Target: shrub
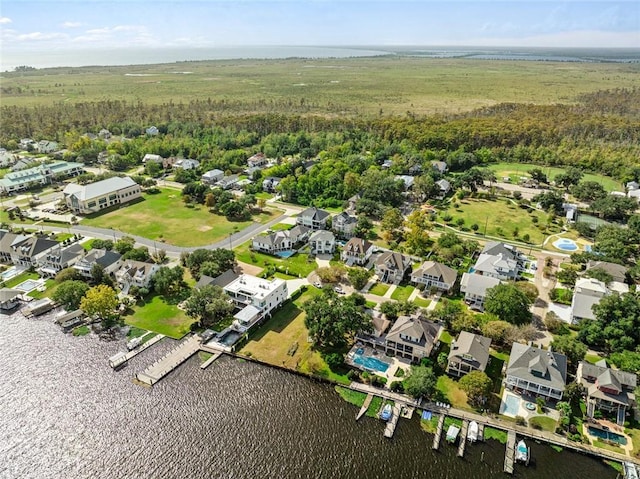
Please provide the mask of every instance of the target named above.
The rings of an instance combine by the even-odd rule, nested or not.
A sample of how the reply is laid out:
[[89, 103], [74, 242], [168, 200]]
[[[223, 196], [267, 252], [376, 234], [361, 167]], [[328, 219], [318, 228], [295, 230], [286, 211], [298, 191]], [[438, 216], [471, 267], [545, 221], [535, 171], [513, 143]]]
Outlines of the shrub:
[[335, 370], [343, 365], [344, 358], [342, 354], [336, 353], [330, 353], [324, 356], [325, 361], [331, 370]]
[[521, 416], [516, 416], [515, 418], [515, 422], [517, 425], [524, 426], [526, 423], [525, 418]]
[[400, 393], [404, 392], [404, 385], [402, 381], [395, 381], [390, 384], [390, 390], [394, 392], [400, 392]]
[[360, 375], [358, 371], [353, 369], [350, 369], [347, 373], [347, 378], [352, 381], [359, 381], [360, 379]]

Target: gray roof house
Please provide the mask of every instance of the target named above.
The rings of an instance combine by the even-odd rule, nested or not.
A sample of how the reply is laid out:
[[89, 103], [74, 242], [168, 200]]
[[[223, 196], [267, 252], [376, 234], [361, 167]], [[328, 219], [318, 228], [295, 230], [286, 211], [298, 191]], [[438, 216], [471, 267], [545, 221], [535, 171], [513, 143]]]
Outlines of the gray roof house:
[[516, 261], [500, 253], [496, 256], [485, 253], [481, 253], [473, 267], [475, 274], [496, 278], [502, 280], [515, 280], [517, 277], [520, 270]]
[[465, 294], [465, 301], [471, 309], [475, 309], [480, 311], [484, 311], [484, 303], [488, 290], [496, 286], [502, 282], [498, 279], [493, 277], [467, 273], [463, 273], [460, 285], [461, 292]]
[[472, 371], [484, 371], [489, 361], [491, 340], [492, 339], [465, 331], [461, 331], [457, 339], [452, 342], [448, 360], [446, 372], [453, 376], [460, 377]]
[[113, 274], [119, 269], [122, 264], [122, 255], [114, 251], [108, 251], [104, 249], [92, 249], [82, 258], [75, 263], [72, 267], [84, 278], [91, 278], [92, 276], [91, 271], [94, 265], [99, 265], [102, 269], [104, 274]]
[[451, 185], [449, 181], [445, 179], [441, 179], [437, 181], [436, 182], [436, 186], [437, 185], [439, 189], [439, 193], [438, 197], [441, 199], [445, 197], [449, 192], [451, 189]]
[[118, 283], [122, 289], [123, 294], [128, 294], [130, 287], [133, 286], [148, 288], [150, 285], [151, 280], [156, 271], [160, 268], [160, 265], [154, 263], [150, 263], [132, 260], [126, 260], [115, 274]]
[[604, 360], [594, 364], [584, 361], [580, 362], [577, 370], [576, 381], [580, 383], [585, 387], [587, 394], [586, 402], [587, 408], [587, 416], [593, 419], [596, 409], [616, 414], [616, 421], [619, 426], [624, 425], [627, 412], [635, 406], [636, 400], [634, 391], [637, 385], [637, 375], [632, 373], [609, 368]]
[[567, 375], [567, 359], [565, 355], [552, 351], [541, 349], [537, 347], [514, 343], [510, 355], [506, 371], [506, 385], [509, 389], [535, 396], [542, 396], [548, 399], [561, 400], [565, 387]]
[[263, 191], [268, 192], [275, 192], [277, 187], [282, 179], [278, 177], [268, 177], [264, 179], [263, 178], [262, 185]]
[[510, 245], [503, 242], [497, 242], [488, 242], [481, 251], [482, 254], [486, 254], [494, 256], [498, 256], [501, 255], [506, 258], [516, 261], [519, 267], [523, 267], [527, 260], [526, 256], [519, 252], [515, 246]]
[[221, 274], [214, 278], [206, 275], [202, 275], [196, 284], [194, 288], [201, 288], [208, 285], [219, 286], [223, 288], [232, 282], [236, 280], [239, 276], [233, 269], [229, 269]]
[[224, 176], [222, 179], [218, 181], [216, 185], [226, 190], [227, 189], [232, 188], [239, 180], [239, 175], [237, 174], [232, 174], [234, 175]]
[[214, 169], [206, 172], [201, 176], [201, 182], [205, 184], [212, 185], [221, 180], [224, 176], [224, 172], [218, 169]]
[[430, 261], [425, 261], [420, 267], [411, 273], [411, 281], [416, 284], [421, 284], [425, 286], [425, 288], [435, 288], [439, 290], [447, 292], [451, 290], [453, 287], [457, 278], [457, 271], [441, 263]]
[[5, 230], [0, 230], [0, 261], [7, 263], [11, 263], [17, 266], [33, 267], [37, 267], [40, 260], [43, 257], [51, 250], [59, 246], [59, 242], [45, 238], [34, 236], [10, 233]]
[[334, 235], [331, 231], [319, 230], [311, 233], [309, 237], [309, 244], [311, 253], [316, 255], [325, 254], [332, 254], [335, 252], [336, 244], [336, 239]]
[[322, 210], [315, 207], [311, 207], [301, 212], [296, 219], [296, 223], [299, 225], [305, 226], [313, 230], [317, 230], [326, 229], [326, 223], [330, 215], [327, 211]]
[[186, 170], [195, 169], [199, 167], [200, 163], [198, 160], [192, 159], [178, 159], [173, 165], [174, 168], [180, 168]]
[[276, 254], [281, 251], [287, 251], [292, 250], [296, 243], [300, 242], [307, 238], [310, 231], [310, 229], [304, 226], [297, 225], [289, 230], [276, 231], [265, 235], [259, 235], [253, 238], [252, 243], [252, 249], [258, 251], [270, 254]]
[[19, 304], [19, 300], [23, 292], [15, 289], [6, 288], [2, 288], [0, 291], [0, 311], [9, 311], [16, 307]]
[[358, 265], [363, 266], [367, 264], [373, 252], [374, 245], [368, 241], [353, 236], [344, 246], [341, 255], [341, 260], [348, 266]]
[[594, 269], [599, 269], [603, 270], [607, 273], [612, 276], [612, 281], [623, 283], [626, 281], [626, 276], [628, 269], [624, 266], [614, 263], [603, 261], [589, 260], [586, 266], [586, 271]]
[[85, 251], [83, 246], [77, 243], [75, 243], [64, 248], [60, 243], [57, 248], [54, 248], [39, 260], [38, 265], [38, 271], [42, 276], [54, 277], [62, 270], [72, 266], [85, 256]]
[[411, 258], [396, 252], [388, 251], [381, 254], [374, 264], [376, 274], [381, 282], [395, 284], [399, 284], [404, 278], [407, 272], [411, 267]]
[[430, 355], [443, 329], [441, 325], [424, 319], [420, 317], [411, 316], [400, 316], [394, 323], [385, 338], [385, 353], [408, 359], [413, 362], [417, 362]]
[[591, 320], [595, 319], [595, 315], [592, 309], [594, 305], [598, 304], [603, 297], [609, 294], [609, 290], [603, 282], [593, 278], [581, 278], [576, 281], [571, 307], [571, 320], [573, 324], [585, 319]]
[[339, 237], [346, 238], [350, 238], [354, 235], [357, 222], [357, 218], [348, 214], [348, 213], [344, 211], [337, 215], [332, 218], [332, 227], [333, 231], [337, 233]]
[[448, 170], [448, 166], [446, 162], [442, 161], [433, 161], [431, 162], [432, 168], [433, 168], [441, 174], [445, 174]]

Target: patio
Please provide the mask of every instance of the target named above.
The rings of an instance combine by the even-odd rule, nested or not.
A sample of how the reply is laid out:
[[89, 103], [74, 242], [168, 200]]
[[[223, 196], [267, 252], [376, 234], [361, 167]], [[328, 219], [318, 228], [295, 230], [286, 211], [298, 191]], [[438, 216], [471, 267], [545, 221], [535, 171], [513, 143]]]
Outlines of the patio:
[[543, 408], [544, 414], [537, 413], [537, 406], [535, 398], [528, 396], [520, 396], [506, 389], [503, 393], [500, 406], [499, 413], [506, 416], [514, 418], [518, 416], [522, 417], [527, 421], [533, 417], [542, 416], [549, 417], [555, 420], [559, 420], [559, 412], [548, 405]]

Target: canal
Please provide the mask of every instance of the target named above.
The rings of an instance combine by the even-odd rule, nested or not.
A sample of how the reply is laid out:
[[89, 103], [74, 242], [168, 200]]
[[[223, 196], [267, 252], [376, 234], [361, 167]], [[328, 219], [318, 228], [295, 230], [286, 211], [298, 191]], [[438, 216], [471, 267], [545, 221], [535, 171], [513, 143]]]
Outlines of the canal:
[[[171, 348], [172, 342], [166, 339], [135, 358], [122, 371], [112, 372], [106, 359], [125, 348], [124, 342], [102, 342], [94, 336], [74, 337], [64, 334], [49, 320], [1, 316], [0, 321], [0, 478], [145, 478], [162, 479], [191, 478], [413, 478], [439, 479], [503, 477], [504, 445], [492, 441], [467, 447], [464, 460], [456, 457], [456, 448], [443, 444], [438, 452], [431, 451], [432, 436], [422, 431], [416, 415], [412, 421], [401, 420], [392, 441], [384, 438], [382, 422], [369, 418], [354, 421], [358, 409], [342, 401], [332, 387], [274, 369], [224, 356], [206, 370], [200, 370], [197, 355], [150, 389], [133, 384], [131, 378]], [[545, 445], [531, 443], [532, 462], [528, 468], [516, 466], [516, 478], [616, 478], [616, 472], [598, 460], [574, 453], [558, 453]]]

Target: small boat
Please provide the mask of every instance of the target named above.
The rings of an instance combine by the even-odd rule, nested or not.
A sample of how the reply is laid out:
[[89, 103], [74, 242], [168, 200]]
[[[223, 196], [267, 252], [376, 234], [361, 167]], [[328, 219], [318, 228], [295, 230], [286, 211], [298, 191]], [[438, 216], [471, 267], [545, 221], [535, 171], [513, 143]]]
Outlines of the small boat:
[[446, 437], [446, 441], [450, 443], [456, 442], [455, 441], [461, 429], [457, 426], [452, 424], [453, 425], [450, 425], [447, 431]]
[[521, 440], [516, 444], [515, 457], [515, 461], [520, 462], [527, 464], [529, 464], [530, 452], [529, 448], [524, 441], [525, 440]]
[[386, 404], [380, 414], [380, 418], [384, 421], [388, 421], [391, 419], [392, 413], [392, 405], [390, 404]]
[[479, 429], [478, 423], [475, 421], [471, 421], [468, 427], [467, 438], [469, 442], [476, 442], [478, 437]]

